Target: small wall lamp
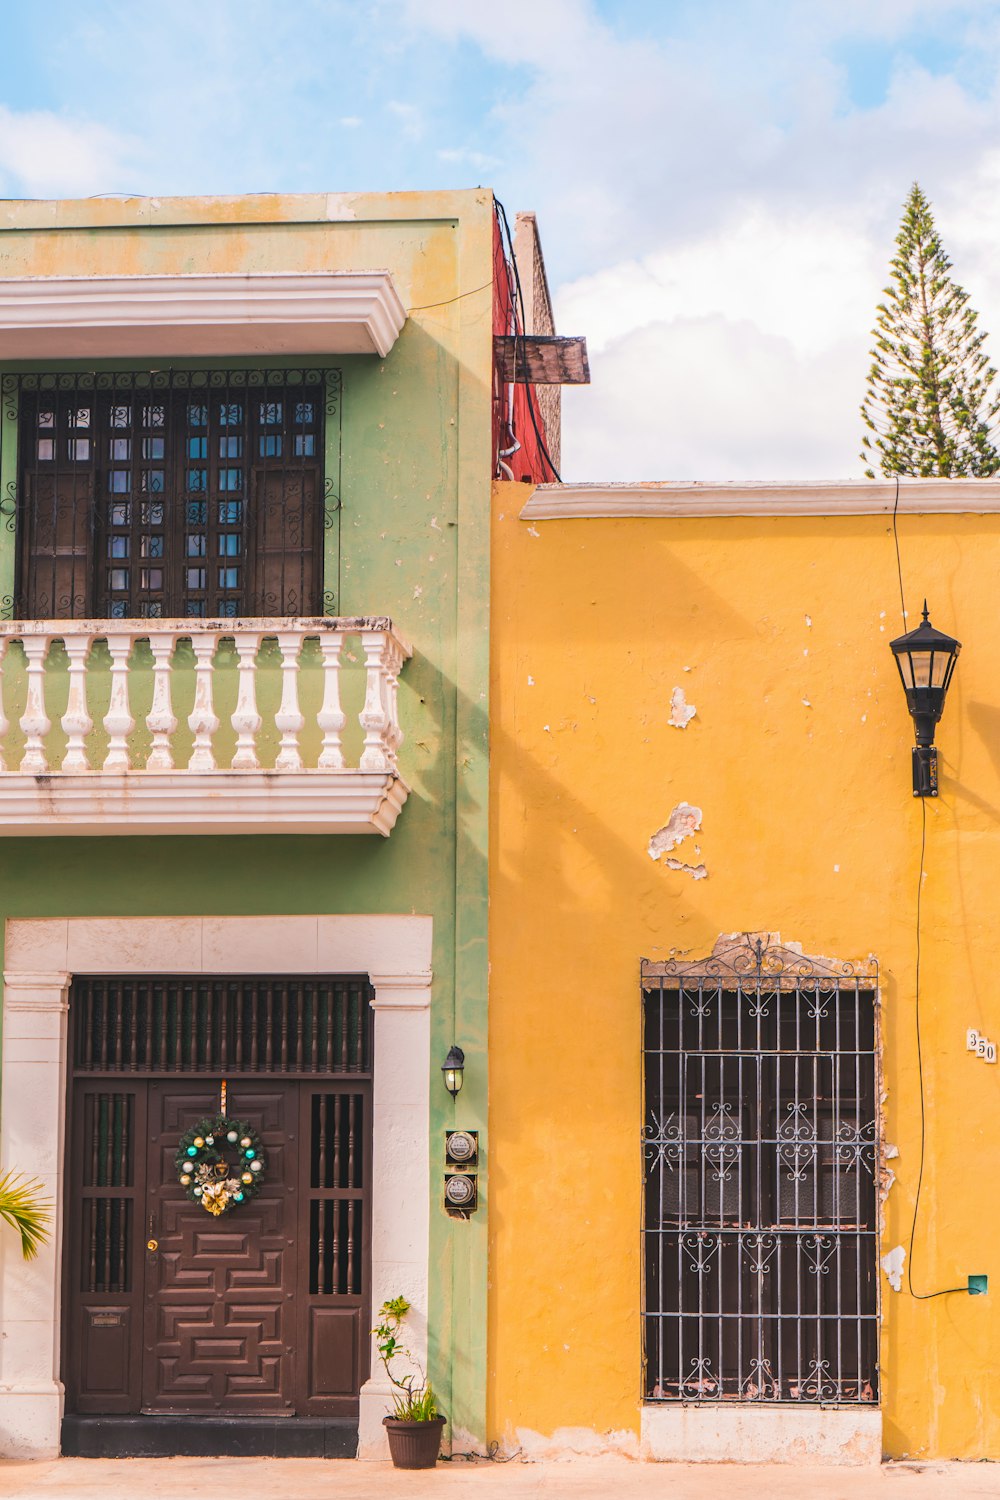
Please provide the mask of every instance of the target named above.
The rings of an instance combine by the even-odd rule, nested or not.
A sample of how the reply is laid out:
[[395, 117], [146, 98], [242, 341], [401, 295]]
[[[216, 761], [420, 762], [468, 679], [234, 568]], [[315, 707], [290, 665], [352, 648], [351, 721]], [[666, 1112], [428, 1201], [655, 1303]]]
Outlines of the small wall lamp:
[[445, 1086], [454, 1099], [461, 1090], [464, 1079], [464, 1069], [465, 1059], [463, 1050], [458, 1045], [452, 1045], [448, 1053], [442, 1068]]
[[906, 695], [907, 705], [915, 725], [916, 743], [912, 752], [913, 796], [938, 796], [937, 756], [934, 740], [935, 727], [940, 718], [961, 645], [959, 641], [934, 628], [929, 621], [927, 604], [924, 600], [922, 624], [890, 642]]

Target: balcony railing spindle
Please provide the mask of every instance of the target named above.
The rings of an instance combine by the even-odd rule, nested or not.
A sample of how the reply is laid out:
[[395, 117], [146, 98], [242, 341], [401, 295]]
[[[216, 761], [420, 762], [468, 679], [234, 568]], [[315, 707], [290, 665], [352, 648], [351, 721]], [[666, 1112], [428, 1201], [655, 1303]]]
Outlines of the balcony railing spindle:
[[297, 678], [299, 667], [299, 654], [302, 642], [300, 634], [291, 632], [278, 632], [277, 639], [282, 658], [282, 694], [279, 709], [275, 716], [275, 725], [282, 733], [279, 752], [274, 765], [277, 770], [294, 771], [302, 768], [302, 760], [297, 738], [304, 725], [304, 718], [299, 708]]
[[235, 646], [238, 658], [238, 694], [236, 706], [231, 718], [231, 723], [237, 734], [236, 748], [232, 763], [233, 770], [259, 770], [259, 762], [256, 751], [256, 737], [262, 724], [256, 701], [256, 660], [261, 638], [259, 633], [248, 633], [235, 636]]
[[33, 637], [22, 640], [27, 663], [27, 686], [25, 710], [20, 719], [20, 726], [25, 735], [25, 745], [20, 771], [27, 774], [43, 774], [49, 770], [44, 741], [51, 727], [45, 708], [44, 697], [44, 667], [52, 639], [44, 637]]
[[2, 672], [4, 659], [7, 653], [9, 642], [8, 638], [0, 636], [0, 772], [6, 771], [7, 767], [3, 753], [3, 749], [10, 726], [5, 714], [2, 687]]
[[194, 708], [188, 718], [188, 724], [195, 737], [193, 750], [188, 767], [189, 771], [215, 771], [216, 765], [212, 745], [212, 737], [219, 727], [220, 722], [214, 711], [213, 696], [213, 662], [218, 642], [215, 632], [202, 635], [192, 633], [192, 644], [196, 660]]
[[90, 769], [86, 749], [86, 739], [94, 725], [88, 709], [86, 687], [86, 665], [93, 643], [93, 637], [67, 633], [63, 638], [68, 661], [69, 690], [66, 709], [61, 719], [62, 727], [67, 736], [67, 745], [61, 768], [65, 772], [85, 772]]
[[323, 664], [324, 680], [324, 694], [321, 708], [317, 716], [318, 725], [323, 731], [322, 745], [318, 763], [320, 769], [341, 769], [344, 765], [342, 742], [342, 732], [346, 724], [346, 716], [342, 710], [340, 694], [340, 660], [342, 648], [342, 639], [339, 635], [327, 633], [319, 638]]
[[171, 679], [171, 664], [177, 637], [164, 633], [150, 635], [149, 642], [153, 660], [153, 693], [151, 706], [146, 722], [152, 734], [152, 743], [147, 765], [148, 770], [168, 771], [175, 768], [170, 738], [178, 724], [172, 708]]
[[127, 737], [136, 725], [130, 710], [128, 691], [128, 666], [133, 640], [131, 635], [108, 632], [107, 642], [111, 660], [111, 690], [109, 708], [102, 723], [110, 738], [102, 770], [107, 774], [127, 773], [130, 767]]
[[389, 722], [385, 694], [385, 667], [386, 645], [382, 632], [364, 631], [361, 636], [366, 662], [366, 695], [364, 707], [359, 717], [365, 732], [364, 746], [360, 762], [362, 770], [384, 772], [390, 769], [385, 737]]

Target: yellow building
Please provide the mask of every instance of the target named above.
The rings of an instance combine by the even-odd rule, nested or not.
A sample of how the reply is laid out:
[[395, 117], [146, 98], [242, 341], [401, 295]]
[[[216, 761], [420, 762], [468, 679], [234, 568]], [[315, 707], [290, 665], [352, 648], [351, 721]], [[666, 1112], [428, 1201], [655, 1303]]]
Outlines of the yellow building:
[[[491, 1169], [490, 1432], [508, 1448], [537, 1453], [615, 1448], [652, 1457], [1000, 1458], [997, 1152], [996, 890], [1000, 887], [1000, 639], [995, 625], [1000, 486], [992, 481], [903, 481], [898, 493], [899, 574], [893, 534], [893, 485], [495, 486], [492, 591], [490, 945]], [[917, 624], [925, 595], [934, 625], [964, 643], [938, 731], [941, 795], [916, 797], [911, 788], [913, 729], [889, 641]], [[989, 1295], [970, 1295], [970, 1278], [989, 1277]]]

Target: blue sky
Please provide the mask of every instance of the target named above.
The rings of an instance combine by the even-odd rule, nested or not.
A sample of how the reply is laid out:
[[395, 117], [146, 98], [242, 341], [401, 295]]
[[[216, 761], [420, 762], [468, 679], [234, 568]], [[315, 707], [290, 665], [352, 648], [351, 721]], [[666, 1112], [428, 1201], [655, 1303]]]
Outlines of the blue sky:
[[0, 193], [12, 196], [284, 190], [359, 190], [491, 185], [509, 208], [538, 211], [561, 330], [590, 336], [594, 386], [566, 394], [564, 473], [575, 478], [809, 478], [858, 475], [858, 416], [872, 319], [905, 191], [918, 178], [933, 202], [946, 245], [1000, 356], [1000, 1], [888, 0], [580, 0], [263, 0], [5, 0], [0, 68]]

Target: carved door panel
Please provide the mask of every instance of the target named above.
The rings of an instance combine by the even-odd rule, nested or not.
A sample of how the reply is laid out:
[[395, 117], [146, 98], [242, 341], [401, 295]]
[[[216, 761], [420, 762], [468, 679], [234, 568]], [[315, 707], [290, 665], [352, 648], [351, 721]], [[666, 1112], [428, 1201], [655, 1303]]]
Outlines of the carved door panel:
[[142, 1408], [146, 1412], [282, 1415], [293, 1411], [292, 1367], [295, 1354], [295, 1249], [298, 1089], [278, 1080], [230, 1084], [229, 1113], [250, 1123], [261, 1136], [266, 1162], [265, 1182], [254, 1198], [216, 1219], [189, 1198], [177, 1182], [174, 1161], [178, 1139], [197, 1119], [218, 1109], [218, 1090], [208, 1081], [153, 1082], [149, 1085], [147, 1230], [146, 1275]]
[[[110, 1454], [116, 1451], [110, 1418], [132, 1421], [138, 1416], [244, 1417], [272, 1427], [275, 1415], [356, 1421], [359, 1391], [369, 1368], [372, 1139], [371, 1015], [367, 982], [353, 976], [312, 979], [85, 976], [74, 979], [70, 1011], [72, 1060], [64, 1279], [63, 1375], [71, 1420], [102, 1420]], [[228, 1078], [228, 1113], [251, 1124], [261, 1137], [267, 1163], [261, 1191], [216, 1219], [182, 1190], [173, 1164], [180, 1138], [198, 1119], [217, 1112], [221, 1077]]]

